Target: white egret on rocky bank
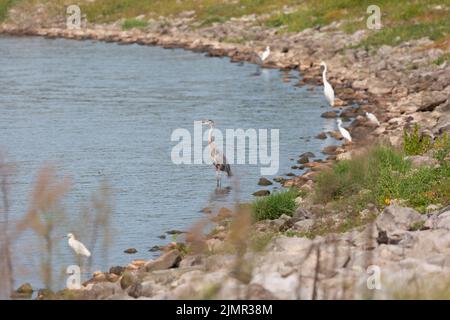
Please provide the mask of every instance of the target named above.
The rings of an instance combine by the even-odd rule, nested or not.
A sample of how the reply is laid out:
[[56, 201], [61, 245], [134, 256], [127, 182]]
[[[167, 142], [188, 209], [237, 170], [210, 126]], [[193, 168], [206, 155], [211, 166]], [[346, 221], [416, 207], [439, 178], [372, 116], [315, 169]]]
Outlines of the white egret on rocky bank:
[[366, 112], [365, 114], [369, 121], [369, 122], [374, 124], [378, 126], [380, 126], [380, 122], [379, 121], [375, 115], [369, 112]]
[[71, 233], [69, 233], [68, 235], [67, 233], [68, 242], [69, 246], [74, 250], [77, 255], [81, 255], [83, 256], [90, 257], [91, 255], [90, 251], [84, 246], [84, 244], [74, 238], [76, 237]]
[[264, 63], [265, 60], [269, 57], [270, 53], [270, 48], [268, 45], [263, 52], [259, 54], [259, 56], [261, 60], [261, 64]]
[[225, 156], [217, 147], [214, 141], [212, 134], [215, 125], [214, 121], [210, 120], [202, 120], [202, 125], [209, 125], [210, 128], [208, 134], [208, 144], [210, 151], [210, 157], [212, 161], [216, 171], [216, 176], [217, 188], [221, 188], [221, 180], [222, 172], [226, 172], [228, 177], [232, 176], [231, 168], [227, 161]]
[[341, 119], [337, 119], [337, 121], [338, 129], [341, 134], [348, 142], [352, 142], [352, 139], [350, 134], [349, 131], [342, 127], [342, 121]]
[[321, 62], [320, 65], [320, 66], [324, 68], [323, 71], [322, 75], [324, 88], [324, 94], [328, 102], [331, 106], [334, 106], [334, 102], [335, 98], [334, 91], [331, 85], [327, 80], [326, 76], [327, 70], [327, 66], [325, 62]]

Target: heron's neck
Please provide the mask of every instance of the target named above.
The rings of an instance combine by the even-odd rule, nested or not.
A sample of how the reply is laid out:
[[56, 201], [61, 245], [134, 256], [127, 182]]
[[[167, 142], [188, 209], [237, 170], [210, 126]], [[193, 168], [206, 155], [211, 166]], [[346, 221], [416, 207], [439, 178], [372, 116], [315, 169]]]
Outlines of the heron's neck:
[[325, 64], [324, 68], [322, 78], [323, 76], [323, 82], [326, 83], [327, 83], [326, 75], [327, 71], [327, 67]]
[[212, 133], [214, 129], [214, 128], [211, 124], [210, 129], [208, 135], [208, 144], [211, 144], [212, 142]]

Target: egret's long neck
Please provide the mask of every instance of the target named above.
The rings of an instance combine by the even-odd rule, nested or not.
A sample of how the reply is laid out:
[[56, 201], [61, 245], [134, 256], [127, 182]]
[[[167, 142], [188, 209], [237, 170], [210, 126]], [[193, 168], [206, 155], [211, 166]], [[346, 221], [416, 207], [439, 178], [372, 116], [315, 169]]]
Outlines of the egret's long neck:
[[327, 83], [326, 75], [327, 71], [327, 67], [328, 66], [324, 65], [324, 68], [322, 76], [323, 78], [323, 82], [326, 83]]

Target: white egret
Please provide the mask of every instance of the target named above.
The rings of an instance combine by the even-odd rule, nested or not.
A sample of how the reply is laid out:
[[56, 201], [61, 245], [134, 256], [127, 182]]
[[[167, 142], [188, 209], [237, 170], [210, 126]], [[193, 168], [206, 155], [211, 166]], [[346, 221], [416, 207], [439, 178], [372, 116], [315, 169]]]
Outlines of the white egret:
[[222, 172], [226, 172], [228, 177], [232, 176], [231, 168], [227, 161], [225, 156], [217, 147], [214, 142], [212, 134], [215, 125], [214, 121], [210, 120], [202, 120], [202, 124], [207, 125], [210, 127], [208, 135], [208, 144], [210, 151], [210, 156], [216, 171], [217, 188], [221, 188], [221, 176]]
[[68, 242], [69, 246], [74, 250], [77, 255], [82, 255], [88, 257], [92, 256], [91, 255], [90, 251], [84, 246], [84, 244], [74, 238], [76, 237], [71, 233], [69, 233], [68, 235], [67, 233]]
[[327, 70], [327, 66], [325, 62], [321, 62], [320, 66], [324, 67], [323, 74], [322, 74], [324, 89], [324, 94], [328, 102], [331, 106], [334, 106], [334, 102], [335, 98], [334, 91], [332, 87], [328, 81], [327, 82], [326, 76]]
[[264, 63], [265, 60], [269, 57], [270, 53], [270, 48], [268, 45], [263, 52], [259, 54], [260, 60], [261, 60], [261, 64]]
[[342, 127], [342, 121], [341, 119], [337, 119], [337, 121], [338, 129], [341, 134], [348, 142], [352, 142], [352, 139], [350, 134], [349, 131]]
[[375, 115], [369, 112], [366, 112], [365, 114], [369, 121], [369, 122], [374, 124], [378, 126], [380, 126], [380, 122], [379, 121]]

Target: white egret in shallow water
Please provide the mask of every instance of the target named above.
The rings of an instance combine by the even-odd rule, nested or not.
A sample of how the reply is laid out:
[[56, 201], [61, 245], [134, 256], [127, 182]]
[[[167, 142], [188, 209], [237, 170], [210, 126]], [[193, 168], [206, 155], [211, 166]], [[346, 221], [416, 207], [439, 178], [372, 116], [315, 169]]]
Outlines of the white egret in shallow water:
[[369, 122], [374, 124], [378, 126], [380, 126], [380, 122], [379, 121], [375, 115], [369, 112], [366, 112], [365, 114], [369, 121]]
[[208, 146], [210, 150], [210, 156], [216, 171], [217, 188], [221, 188], [221, 178], [222, 172], [226, 172], [228, 177], [232, 176], [231, 168], [227, 161], [225, 156], [217, 147], [214, 141], [212, 134], [215, 125], [214, 121], [210, 120], [202, 120], [202, 124], [207, 125], [210, 127], [208, 135]]
[[69, 246], [74, 250], [77, 255], [82, 255], [88, 257], [92, 256], [91, 255], [90, 251], [84, 246], [84, 244], [79, 241], [75, 239], [74, 235], [72, 233], [68, 233], [70, 234], [67, 234], [68, 242]]
[[327, 82], [326, 76], [327, 70], [327, 66], [325, 62], [321, 62], [320, 66], [321, 65], [324, 69], [323, 70], [322, 79], [323, 77], [324, 93], [324, 94], [328, 102], [331, 106], [334, 106], [334, 102], [335, 98], [334, 91], [332, 87], [328, 81]]
[[342, 127], [342, 121], [341, 119], [337, 119], [337, 121], [338, 129], [341, 134], [347, 141], [352, 142], [352, 139], [350, 134], [349, 131]]

